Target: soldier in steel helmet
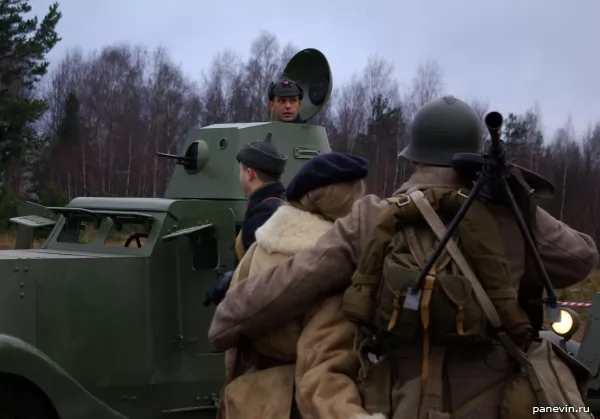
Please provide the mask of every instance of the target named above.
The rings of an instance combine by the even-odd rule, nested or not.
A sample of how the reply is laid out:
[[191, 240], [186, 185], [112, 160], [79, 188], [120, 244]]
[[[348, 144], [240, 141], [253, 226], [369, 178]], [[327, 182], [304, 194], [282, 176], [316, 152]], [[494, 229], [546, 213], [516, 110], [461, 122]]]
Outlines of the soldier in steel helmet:
[[[272, 143], [269, 135], [265, 140], [257, 141], [245, 144], [236, 157], [239, 164], [239, 179], [245, 195], [248, 200], [245, 212], [244, 222], [235, 242], [236, 264], [241, 260], [246, 251], [255, 241], [255, 231], [264, 224], [277, 209], [282, 201], [285, 191], [284, 185], [280, 182], [280, 178], [284, 171], [287, 161], [287, 157], [280, 153]], [[212, 303], [218, 304], [226, 293], [234, 271], [229, 271], [224, 273], [220, 273], [212, 288], [206, 293], [205, 305]]]
[[[444, 379], [428, 379], [421, 367], [425, 346], [421, 341], [387, 348], [391, 351], [382, 359], [366, 359], [358, 348], [329, 345], [338, 356], [345, 351], [347, 364], [336, 366], [337, 370], [352, 377], [360, 377], [360, 386], [375, 385], [370, 398], [362, 400], [367, 411], [384, 417], [447, 418], [464, 406], [459, 416], [464, 419], [483, 418], [500, 419], [501, 406], [509, 414], [501, 417], [524, 417], [531, 414], [523, 411], [535, 398], [530, 387], [520, 387], [507, 379], [520, 376], [513, 360], [502, 345], [491, 345], [481, 353], [472, 349], [447, 355], [443, 364]], [[224, 350], [236, 345], [241, 336], [255, 338], [309, 310], [331, 293], [341, 289], [351, 289], [357, 268], [380, 216], [389, 213], [390, 201], [369, 195], [356, 202], [350, 215], [336, 221], [332, 229], [325, 233], [311, 249], [301, 251], [275, 267], [249, 277], [230, 292], [216, 310], [209, 333], [209, 339], [216, 348]], [[426, 103], [418, 112], [413, 122], [409, 144], [399, 155], [413, 162], [414, 173], [393, 195], [398, 197], [410, 190], [426, 191], [442, 187], [458, 191], [471, 188], [450, 167], [454, 153], [478, 153], [482, 152], [481, 121], [469, 104], [450, 96]], [[540, 255], [555, 288], [563, 288], [584, 280], [598, 264], [598, 251], [592, 238], [563, 224], [539, 207], [533, 206], [529, 216]], [[511, 288], [527, 283], [525, 242], [511, 213], [504, 208], [488, 206], [499, 226], [495, 231], [505, 252], [502, 272], [511, 282]], [[332, 353], [326, 353], [320, 342], [316, 342], [310, 355], [315, 375], [326, 369]], [[298, 388], [315, 403], [348, 391], [313, 388]], [[419, 406], [448, 391], [433, 417], [424, 415]], [[410, 225], [417, 240], [425, 238], [431, 243], [436, 240], [427, 224]], [[433, 390], [422, 398], [421, 385], [433, 385]], [[507, 298], [514, 298], [517, 289], [505, 290]], [[504, 389], [512, 391], [512, 398], [502, 397]], [[362, 373], [371, 370], [368, 381]], [[430, 369], [443, 368], [439, 362]], [[361, 396], [354, 394], [355, 402]]]
[[300, 123], [304, 123], [299, 114], [303, 97], [303, 90], [297, 83], [289, 79], [284, 79], [270, 84], [268, 92], [268, 107], [272, 114], [272, 119], [283, 122]]

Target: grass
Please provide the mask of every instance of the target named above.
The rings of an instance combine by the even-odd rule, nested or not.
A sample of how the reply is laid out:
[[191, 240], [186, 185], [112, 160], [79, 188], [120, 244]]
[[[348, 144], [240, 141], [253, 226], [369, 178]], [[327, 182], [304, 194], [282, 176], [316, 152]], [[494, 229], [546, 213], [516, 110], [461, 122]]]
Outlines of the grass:
[[[4, 234], [0, 234], [0, 250], [14, 249], [15, 242], [16, 236], [13, 234], [6, 233]], [[43, 245], [44, 241], [43, 239], [34, 239], [33, 248], [39, 248]]]

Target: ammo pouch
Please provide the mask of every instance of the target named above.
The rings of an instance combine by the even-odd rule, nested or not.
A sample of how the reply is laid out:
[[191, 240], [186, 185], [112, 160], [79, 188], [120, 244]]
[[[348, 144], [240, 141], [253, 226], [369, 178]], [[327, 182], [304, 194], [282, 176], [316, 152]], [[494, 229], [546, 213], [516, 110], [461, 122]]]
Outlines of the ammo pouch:
[[555, 344], [545, 339], [535, 339], [530, 345], [525, 354], [518, 352], [518, 357], [523, 357], [520, 361], [522, 373], [505, 387], [501, 409], [501, 419], [535, 416], [544, 419], [570, 419], [581, 418], [594, 419], [585, 403], [587, 390], [591, 377], [590, 371], [586, 367]]

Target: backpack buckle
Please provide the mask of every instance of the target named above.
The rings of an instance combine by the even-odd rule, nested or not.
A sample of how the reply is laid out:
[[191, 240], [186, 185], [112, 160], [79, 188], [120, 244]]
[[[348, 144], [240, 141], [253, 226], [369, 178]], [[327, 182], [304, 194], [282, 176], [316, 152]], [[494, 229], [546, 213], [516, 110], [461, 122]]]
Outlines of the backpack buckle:
[[367, 358], [371, 364], [376, 365], [382, 361], [384, 357], [381, 355], [376, 355], [376, 354], [371, 352], [367, 352]]
[[407, 291], [403, 305], [403, 308], [415, 311], [419, 310], [422, 293], [422, 289], [413, 290], [410, 286]]
[[462, 188], [458, 190], [457, 194], [465, 198], [466, 199], [468, 198], [468, 194], [462, 191], [464, 190]]
[[396, 204], [398, 207], [402, 207], [411, 203], [412, 201], [410, 195], [405, 195], [406, 199], [404, 202], [397, 201]]

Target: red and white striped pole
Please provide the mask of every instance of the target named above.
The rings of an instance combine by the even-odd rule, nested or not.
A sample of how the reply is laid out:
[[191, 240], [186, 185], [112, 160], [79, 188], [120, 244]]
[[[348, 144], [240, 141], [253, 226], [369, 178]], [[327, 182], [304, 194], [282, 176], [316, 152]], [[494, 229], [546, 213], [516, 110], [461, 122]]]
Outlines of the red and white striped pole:
[[585, 302], [565, 301], [559, 301], [558, 303], [563, 306], [568, 307], [591, 307], [593, 303]]

